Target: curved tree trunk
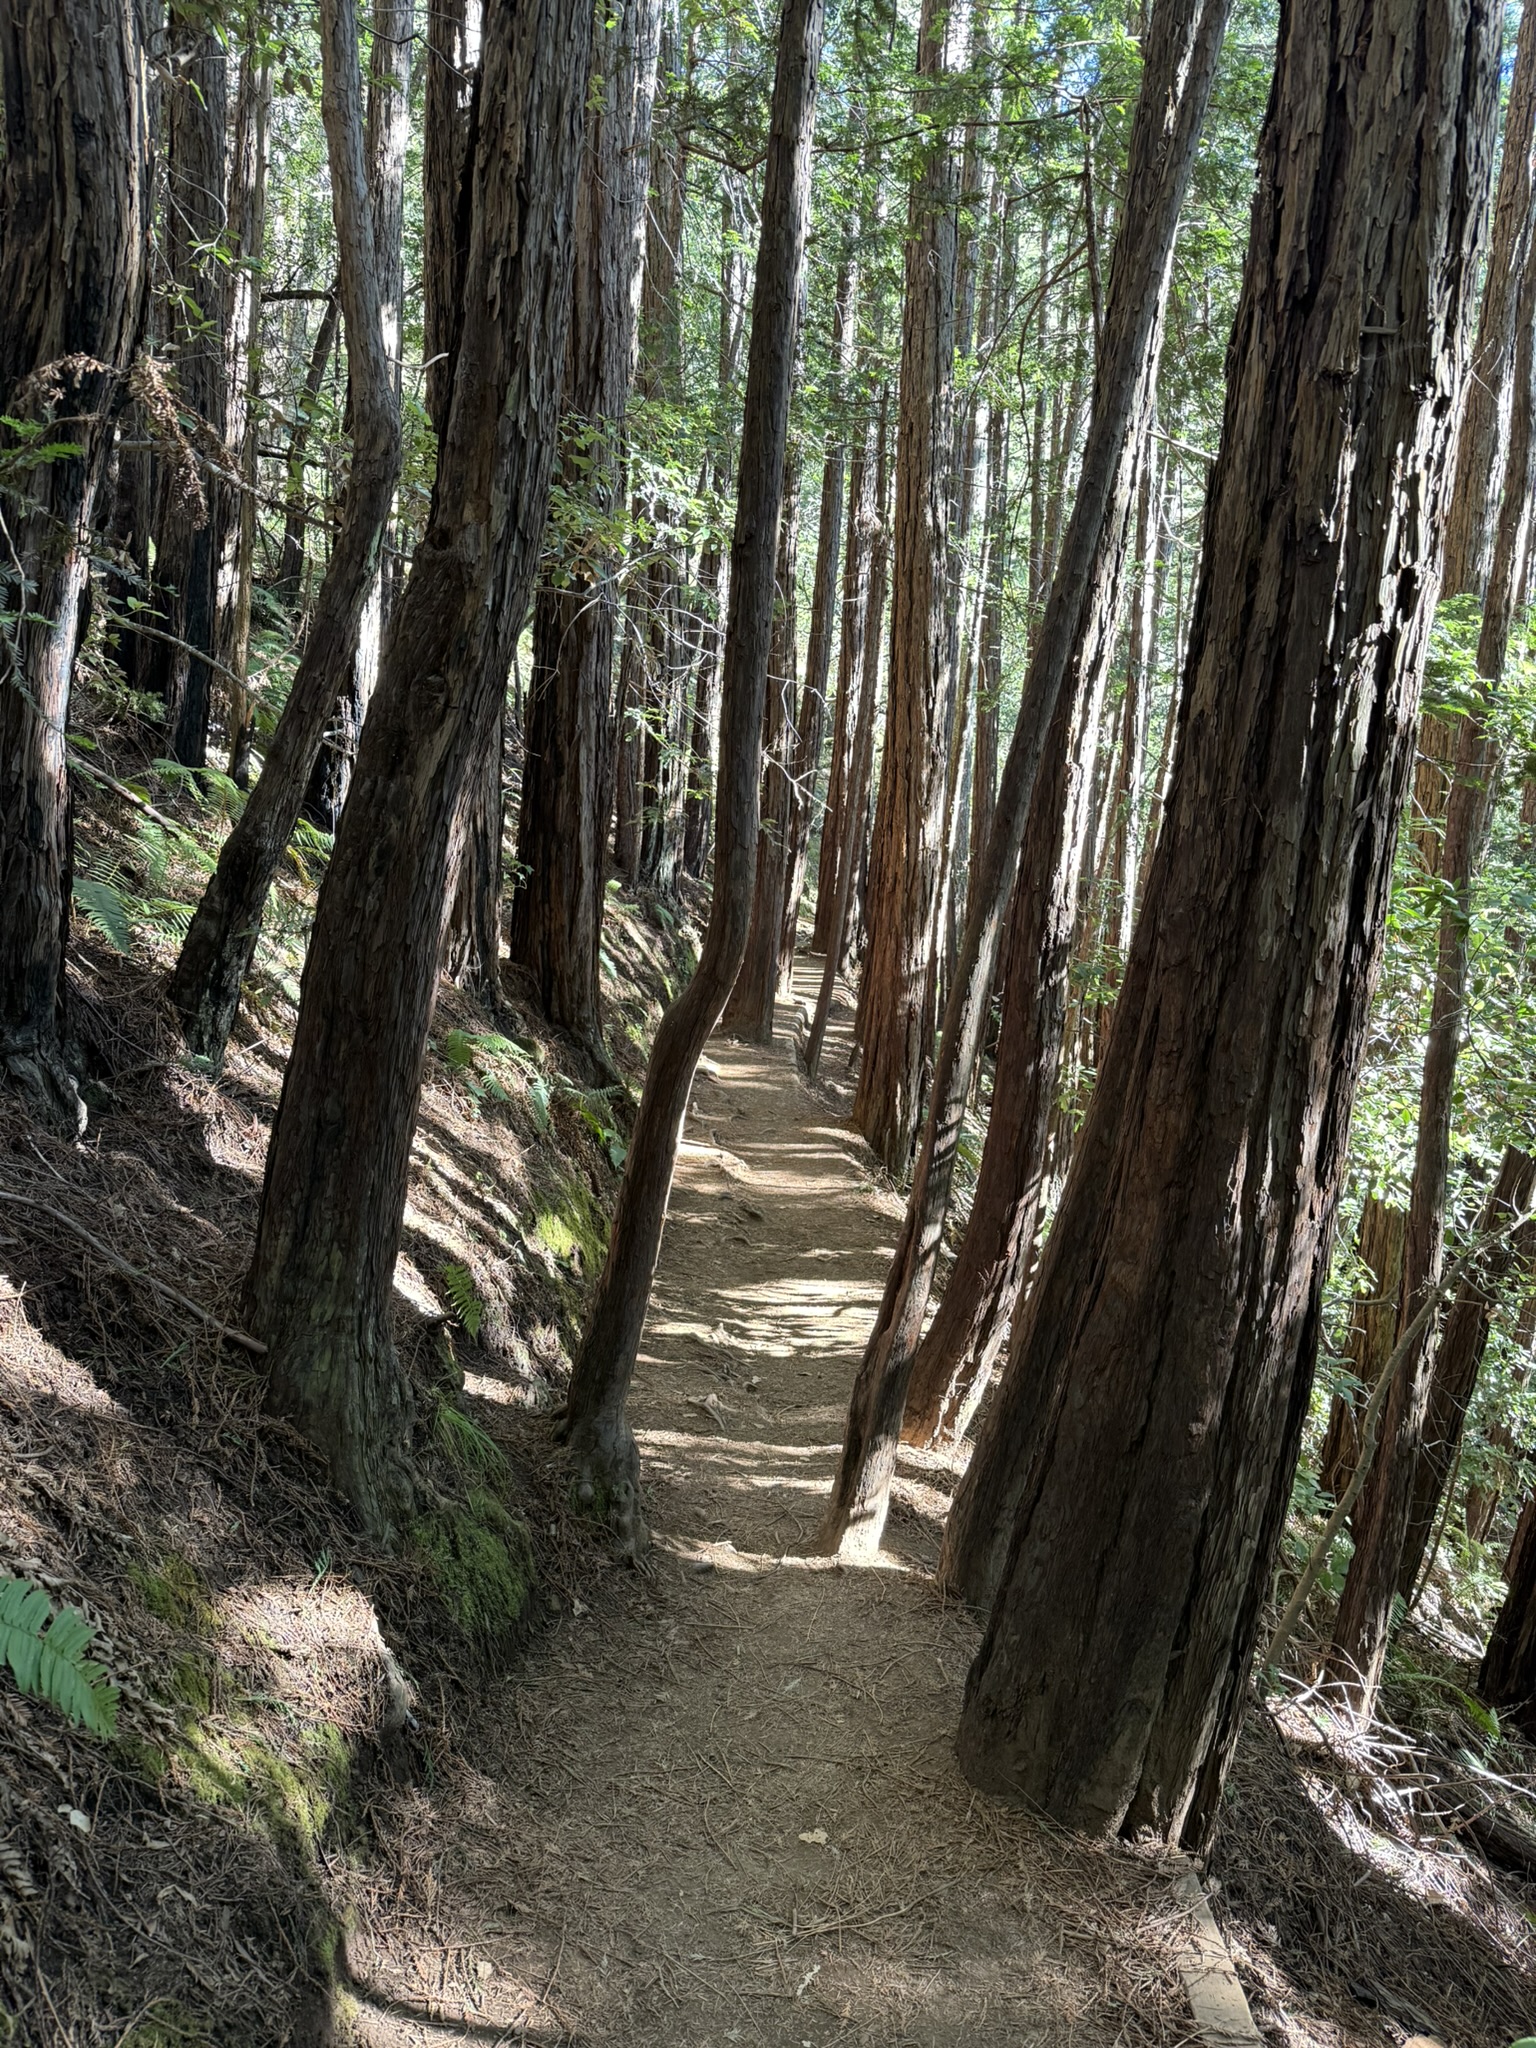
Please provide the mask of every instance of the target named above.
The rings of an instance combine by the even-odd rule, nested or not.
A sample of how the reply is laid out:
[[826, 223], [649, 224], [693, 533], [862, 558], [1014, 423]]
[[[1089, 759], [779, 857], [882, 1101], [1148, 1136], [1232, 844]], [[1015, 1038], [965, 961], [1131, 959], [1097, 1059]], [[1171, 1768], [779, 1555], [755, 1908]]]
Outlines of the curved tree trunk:
[[71, 887], [71, 832], [65, 744], [77, 635], [89, 570], [91, 524], [111, 442], [111, 420], [138, 345], [146, 308], [152, 124], [147, 98], [146, 11], [140, 0], [84, 0], [62, 9], [51, 0], [15, 0], [0, 16], [0, 69], [5, 125], [0, 190], [0, 410], [11, 420], [62, 423], [58, 436], [79, 451], [24, 471], [16, 456], [17, 436], [5, 427], [8, 544], [0, 556], [0, 601], [11, 622], [0, 640], [0, 1069], [37, 1112], [74, 1133], [86, 1117], [64, 1052], [64, 956]]
[[189, 928], [168, 987], [190, 1049], [216, 1066], [221, 1064], [259, 932], [268, 893], [291, 836], [330, 716], [355, 654], [362, 609], [375, 572], [401, 459], [400, 422], [393, 370], [385, 350], [370, 198], [364, 154], [364, 123], [352, 0], [323, 0], [324, 116], [327, 134], [352, 398], [353, 450], [342, 522], [316, 604], [316, 617], [255, 787], [221, 848], [218, 863]]
[[292, 1053], [272, 1138], [245, 1304], [249, 1327], [270, 1346], [269, 1399], [326, 1455], [334, 1479], [369, 1528], [387, 1535], [410, 1502], [409, 1393], [390, 1337], [390, 1305], [421, 1075], [466, 787], [501, 718], [512, 649], [532, 592], [548, 506], [568, 324], [573, 225], [593, 15], [590, 0], [540, 0], [516, 9], [503, 1], [487, 9], [471, 166], [459, 337], [428, 524], [399, 604], [332, 859], [320, 894]]
[[[1499, 1290], [1516, 1270], [1529, 1270], [1533, 1233], [1528, 1226], [1491, 1244], [1478, 1267], [1463, 1279], [1448, 1310], [1433, 1361], [1422, 1444], [1415, 1472], [1398, 1579], [1399, 1592], [1410, 1598], [1420, 1576], [1442, 1501], [1459, 1455], [1467, 1411], [1478, 1381]], [[1510, 1216], [1529, 1213], [1536, 1190], [1536, 1159], [1512, 1145], [1505, 1147], [1496, 1181], [1488, 1196], [1478, 1226], [1479, 1236], [1492, 1236]]]
[[1477, 0], [1428, 11], [1415, 0], [1363, 0], [1344, 17], [1323, 0], [1286, 0], [1266, 124], [1185, 678], [1177, 765], [1107, 1054], [1037, 1279], [945, 1536], [944, 1578], [973, 1599], [997, 1594], [966, 1691], [957, 1751], [970, 1779], [1084, 1831], [1154, 1834], [1196, 1849], [1214, 1826], [1309, 1400], [1328, 1256], [1406, 792], [1471, 322], [1497, 114], [1498, 9]]
[[984, 858], [974, 878], [956, 977], [947, 1005], [932, 1098], [908, 1208], [878, 1317], [855, 1378], [844, 1445], [820, 1541], [854, 1556], [875, 1553], [883, 1530], [908, 1384], [935, 1270], [965, 1107], [989, 1008], [1004, 919], [1040, 762], [1061, 694], [1101, 688], [1114, 630], [1137, 463], [1153, 396], [1176, 233], [1224, 30], [1229, 0], [1164, 0], [1152, 16], [1130, 147], [1126, 207], [1114, 253], [1104, 347], [1095, 382], [1092, 426], [1061, 560], [1028, 671]]
[[634, 1548], [646, 1539], [638, 1501], [638, 1452], [624, 1412], [659, 1248], [679, 1139], [698, 1058], [735, 980], [746, 941], [758, 840], [759, 745], [773, 622], [775, 569], [797, 316], [809, 204], [811, 150], [823, 15], [821, 0], [786, 0], [780, 24], [752, 319], [724, 658], [714, 891], [698, 968], [658, 1026], [622, 1182], [606, 1259], [571, 1382], [565, 1419], [578, 1499], [604, 1517], [623, 1545]]
[[[536, 598], [518, 839], [521, 881], [511, 904], [510, 958], [531, 973], [547, 1017], [600, 1055], [599, 941], [605, 882], [606, 766], [618, 593], [614, 560], [584, 553], [578, 563], [543, 582]], [[578, 438], [583, 491], [599, 524], [619, 510], [624, 490], [624, 413], [633, 372], [652, 111], [661, 23], [659, 0], [627, 0], [600, 14], [594, 44], [594, 76], [604, 81], [601, 95], [589, 109], [576, 223], [576, 265], [564, 389], [565, 435]]]
[[[398, 410], [402, 387], [401, 358], [404, 281], [404, 196], [415, 0], [374, 0], [365, 139], [383, 344]], [[335, 832], [348, 790], [362, 725], [377, 680], [384, 629], [386, 590], [384, 550], [381, 544], [358, 624], [355, 651], [338, 696], [328, 733], [311, 770], [304, 802], [304, 813], [324, 831]], [[499, 843], [493, 874], [499, 889]], [[499, 790], [495, 814], [500, 818]]]

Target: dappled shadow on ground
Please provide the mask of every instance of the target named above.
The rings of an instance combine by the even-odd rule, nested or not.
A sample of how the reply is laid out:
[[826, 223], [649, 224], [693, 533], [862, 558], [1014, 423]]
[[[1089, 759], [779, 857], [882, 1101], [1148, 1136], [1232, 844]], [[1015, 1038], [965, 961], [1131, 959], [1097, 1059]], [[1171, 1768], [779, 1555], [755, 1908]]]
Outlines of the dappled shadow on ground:
[[[974, 1795], [951, 1755], [961, 1688], [977, 1640], [974, 1619], [938, 1598], [930, 1574], [954, 1467], [904, 1452], [888, 1550], [875, 1569], [851, 1571], [812, 1550], [841, 1435], [851, 1379], [877, 1305], [900, 1214], [857, 1141], [798, 1080], [787, 1046], [770, 1053], [716, 1041], [696, 1087], [631, 1404], [655, 1546], [638, 1571], [580, 1564], [556, 1632], [509, 1689], [486, 1701], [484, 1751], [439, 1790], [414, 1852], [440, 1872], [437, 1926], [494, 1966], [488, 1985], [542, 1986], [569, 2040], [709, 2048], [736, 2042], [910, 2044], [910, 2048], [1176, 2042], [1187, 2028], [1166, 1911], [1143, 1862], [1053, 1837], [1024, 1815]], [[482, 1988], [460, 1967], [459, 1996]]]

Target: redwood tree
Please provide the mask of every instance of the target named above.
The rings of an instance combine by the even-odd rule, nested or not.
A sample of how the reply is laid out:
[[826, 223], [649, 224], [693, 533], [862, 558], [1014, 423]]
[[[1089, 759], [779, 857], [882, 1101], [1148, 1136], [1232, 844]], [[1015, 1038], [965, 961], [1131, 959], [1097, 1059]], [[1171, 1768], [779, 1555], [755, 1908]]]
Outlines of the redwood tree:
[[779, 32], [754, 293], [724, 649], [713, 896], [696, 973], [658, 1025], [613, 1223], [609, 1249], [571, 1381], [564, 1426], [573, 1459], [577, 1499], [604, 1515], [622, 1545], [634, 1549], [646, 1540], [638, 1502], [638, 1452], [624, 1412], [659, 1248], [679, 1139], [699, 1056], [736, 979], [745, 946], [757, 856], [759, 747], [773, 623], [775, 568], [797, 313], [809, 206], [811, 151], [823, 18], [822, 0], [785, 0]]
[[428, 522], [394, 619], [309, 946], [295, 1036], [270, 1148], [244, 1313], [271, 1353], [269, 1399], [316, 1443], [368, 1528], [387, 1535], [409, 1500], [409, 1394], [390, 1336], [390, 1306], [416, 1109], [467, 780], [489, 746], [501, 713], [513, 643], [532, 592], [547, 511], [568, 321], [574, 209], [593, 13], [589, 0], [494, 0], [485, 9], [473, 154], [469, 167], [458, 341]]
[[64, 954], [71, 884], [70, 814], [65, 751], [71, 681], [90, 558], [89, 530], [110, 445], [112, 417], [138, 344], [146, 300], [152, 130], [147, 98], [146, 9], [138, 0], [82, 0], [63, 9], [50, 0], [15, 0], [0, 16], [0, 71], [5, 123], [0, 192], [0, 409], [7, 543], [0, 555], [0, 984], [0, 1060], [6, 1077], [40, 1113], [74, 1132], [86, 1118], [64, 1050]]
[[1418, 690], [1433, 608], [1495, 132], [1500, 9], [1476, 0], [1425, 10], [1414, 0], [1285, 0], [1255, 198], [1181, 705], [1177, 764], [1107, 1053], [1043, 1261], [945, 1539], [947, 1583], [996, 1602], [966, 1689], [958, 1752], [970, 1779], [1089, 1831], [1142, 1830], [1198, 1847], [1213, 1825], [1310, 1394], [1331, 1232], [1385, 917], [1398, 816], [1411, 773]]
[[364, 602], [377, 571], [381, 542], [400, 465], [400, 418], [392, 368], [385, 349], [373, 218], [364, 153], [364, 120], [353, 0], [322, 0], [323, 113], [327, 134], [351, 386], [352, 456], [343, 515], [316, 605], [314, 621], [256, 784], [228, 836], [181, 949], [169, 988], [191, 1050], [218, 1065], [222, 1060], [274, 876], [287, 848], [331, 714], [354, 663]]
[[[173, 68], [167, 94], [167, 153], [164, 231], [171, 372], [180, 408], [194, 434], [223, 441], [227, 426], [223, 267], [219, 242], [225, 228], [226, 58], [223, 43], [203, 9], [171, 8]], [[164, 460], [158, 466], [151, 598], [158, 637], [144, 637], [136, 668], [139, 688], [161, 696], [165, 706], [167, 751], [178, 762], [201, 768], [206, 761], [216, 623], [216, 581], [231, 495], [217, 472], [206, 468], [197, 487], [189, 489], [188, 465]]]
[[[612, 659], [618, 604], [616, 565], [606, 542], [577, 534], [571, 554], [541, 585], [534, 613], [533, 662], [528, 695], [518, 851], [522, 879], [511, 905], [510, 956], [534, 977], [545, 1014], [592, 1050], [600, 1052], [599, 941], [605, 875], [606, 805]], [[623, 416], [632, 376], [660, 16], [659, 0], [625, 0], [600, 18], [595, 34], [594, 79], [577, 207], [573, 301], [565, 376], [565, 460], [572, 473], [567, 489], [600, 525], [623, 503]]]
[[[1162, 0], [1151, 18], [1131, 142], [1125, 207], [1115, 249], [1091, 429], [1067, 534], [1028, 672], [983, 858], [972, 880], [966, 926], [946, 1011], [930, 1106], [906, 1216], [877, 1319], [856, 1376], [843, 1450], [821, 1534], [822, 1545], [865, 1555], [879, 1549], [908, 1383], [935, 1269], [965, 1106], [990, 1003], [1003, 920], [1042, 755], [1062, 696], [1092, 698], [1101, 686], [1114, 629], [1138, 457], [1152, 402], [1177, 227], [1225, 28], [1228, 0]], [[1063, 753], [1070, 743], [1072, 714], [1064, 713], [1053, 738]]]

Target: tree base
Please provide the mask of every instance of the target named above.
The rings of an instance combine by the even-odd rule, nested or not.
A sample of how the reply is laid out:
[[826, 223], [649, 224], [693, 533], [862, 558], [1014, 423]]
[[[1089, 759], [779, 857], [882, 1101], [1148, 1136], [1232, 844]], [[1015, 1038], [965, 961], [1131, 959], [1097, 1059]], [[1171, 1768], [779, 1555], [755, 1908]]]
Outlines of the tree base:
[[623, 1416], [562, 1425], [561, 1433], [569, 1451], [572, 1471], [569, 1497], [580, 1512], [602, 1521], [612, 1537], [618, 1555], [636, 1560], [650, 1547], [650, 1532], [640, 1508], [640, 1464], [638, 1446]]
[[5, 1077], [35, 1117], [66, 1136], [78, 1138], [84, 1135], [89, 1115], [76, 1080], [57, 1052], [36, 1046], [27, 1052], [13, 1052], [5, 1059]]

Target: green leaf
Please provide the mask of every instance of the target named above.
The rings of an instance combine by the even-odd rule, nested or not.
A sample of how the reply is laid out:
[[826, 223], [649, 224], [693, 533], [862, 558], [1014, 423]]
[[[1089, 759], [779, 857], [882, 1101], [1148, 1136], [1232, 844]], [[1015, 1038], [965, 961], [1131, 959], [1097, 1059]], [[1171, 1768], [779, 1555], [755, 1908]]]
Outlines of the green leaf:
[[131, 950], [131, 935], [126, 906], [120, 893], [109, 884], [98, 879], [78, 875], [73, 878], [72, 891], [74, 904], [83, 918], [90, 923], [115, 951], [126, 954]]
[[440, 1277], [458, 1320], [472, 1342], [477, 1341], [484, 1317], [484, 1304], [479, 1296], [472, 1273], [465, 1265], [450, 1263], [440, 1268]]
[[27, 1578], [0, 1577], [0, 1654], [23, 1694], [44, 1699], [77, 1725], [104, 1736], [115, 1731], [118, 1689], [106, 1681], [103, 1666], [83, 1655], [96, 1630], [78, 1611], [67, 1606], [55, 1612], [46, 1593]]

